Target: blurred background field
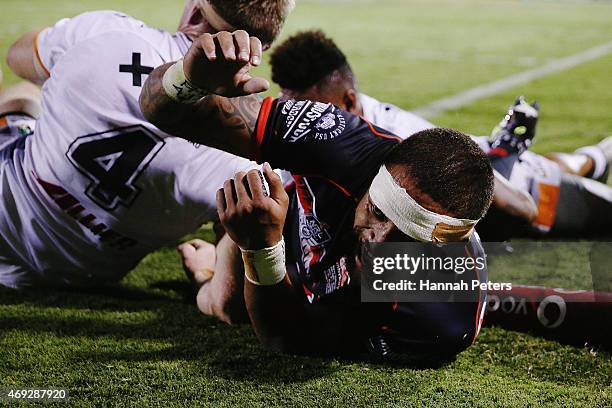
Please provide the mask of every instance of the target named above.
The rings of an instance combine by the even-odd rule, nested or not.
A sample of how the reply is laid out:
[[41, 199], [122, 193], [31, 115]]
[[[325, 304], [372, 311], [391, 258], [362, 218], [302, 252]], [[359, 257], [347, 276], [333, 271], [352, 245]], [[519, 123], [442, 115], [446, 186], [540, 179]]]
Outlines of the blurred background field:
[[[119, 286], [90, 292], [30, 292], [22, 294], [0, 290], [0, 388], [53, 386], [70, 388], [73, 406], [237, 406], [400, 406], [429, 404], [435, 406], [612, 406], [612, 360], [608, 352], [569, 346], [500, 329], [485, 329], [475, 346], [441, 369], [388, 368], [377, 364], [273, 355], [260, 347], [249, 327], [229, 327], [198, 314], [174, 250], [170, 247], [149, 256]], [[405, 0], [363, 1], [300, 0], [287, 25], [283, 37], [302, 29], [321, 28], [335, 39], [350, 59], [364, 93], [407, 109], [415, 109], [438, 99], [612, 41], [612, 1]], [[600, 58], [563, 72], [557, 73], [430, 119], [438, 125], [452, 127], [474, 134], [488, 134], [517, 94], [543, 103], [535, 151], [568, 150], [595, 142], [612, 133], [612, 53]], [[174, 31], [184, 2], [155, 0], [0, 1], [0, 53], [3, 57], [11, 43], [23, 32], [50, 25], [61, 18], [96, 9], [121, 10], [154, 26]], [[507, 268], [507, 277], [531, 279], [533, 271]], [[2, 59], [5, 85], [17, 82]], [[583, 282], [572, 273], [571, 264], [563, 272], [577, 287]], [[563, 256], [576, 260], [579, 253], [569, 249]], [[203, 229], [199, 235], [210, 238], [210, 229]], [[258, 72], [269, 75], [266, 65]]]

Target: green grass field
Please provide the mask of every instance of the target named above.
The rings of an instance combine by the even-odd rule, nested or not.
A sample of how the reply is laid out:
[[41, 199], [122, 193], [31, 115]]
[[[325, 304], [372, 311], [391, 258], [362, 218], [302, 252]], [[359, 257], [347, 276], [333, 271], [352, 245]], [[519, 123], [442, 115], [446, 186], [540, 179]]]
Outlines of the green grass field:
[[[0, 388], [67, 387], [72, 395], [68, 406], [311, 406], [315, 407], [428, 406], [612, 406], [612, 360], [610, 352], [567, 346], [528, 335], [492, 328], [484, 329], [476, 345], [460, 355], [454, 363], [438, 369], [414, 369], [359, 362], [276, 355], [263, 349], [248, 326], [227, 326], [198, 313], [175, 251], [169, 247], [147, 257], [120, 285], [88, 292], [0, 291]], [[306, 28], [322, 28], [333, 36], [350, 57], [364, 92], [406, 108], [415, 108], [445, 96], [612, 41], [612, 3], [605, 1], [501, 1], [494, 0], [300, 1], [287, 25], [285, 35]], [[475, 134], [488, 134], [516, 95], [523, 94], [542, 102], [543, 108], [535, 151], [570, 150], [599, 140], [612, 133], [612, 54], [434, 118], [435, 123]], [[142, 0], [83, 0], [76, 2], [53, 0], [2, 0], [0, 7], [0, 55], [23, 32], [49, 25], [61, 18], [96, 9], [119, 9], [161, 28], [174, 29], [181, 11], [182, 1]], [[2, 60], [6, 85], [17, 82]], [[528, 277], [529, 271], [513, 271], [513, 277]], [[211, 231], [204, 229], [199, 234], [208, 237]]]

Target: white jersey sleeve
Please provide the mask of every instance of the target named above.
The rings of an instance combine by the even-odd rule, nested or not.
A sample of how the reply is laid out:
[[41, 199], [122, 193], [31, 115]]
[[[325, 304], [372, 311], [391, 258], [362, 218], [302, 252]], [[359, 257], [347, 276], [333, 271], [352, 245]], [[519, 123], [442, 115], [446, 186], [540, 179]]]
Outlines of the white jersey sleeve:
[[362, 106], [365, 119], [386, 130], [404, 139], [420, 131], [436, 127], [425, 119], [408, 111], [402, 109], [394, 105], [381, 102], [365, 94], [360, 94], [359, 99]]

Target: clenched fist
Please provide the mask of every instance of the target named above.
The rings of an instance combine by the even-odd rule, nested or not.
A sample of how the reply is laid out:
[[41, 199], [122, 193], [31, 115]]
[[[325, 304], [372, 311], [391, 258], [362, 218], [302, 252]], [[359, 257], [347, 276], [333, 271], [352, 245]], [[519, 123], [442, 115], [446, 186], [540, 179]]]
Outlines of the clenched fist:
[[213, 35], [207, 33], [195, 40], [184, 58], [183, 66], [186, 77], [192, 83], [200, 88], [215, 94], [227, 97], [237, 97], [266, 91], [270, 86], [269, 82], [263, 78], [251, 76], [250, 71], [251, 67], [260, 65], [262, 56], [262, 44], [258, 38], [252, 37], [244, 30], [239, 30], [232, 33], [223, 31]]
[[227, 180], [222, 188], [217, 193], [217, 208], [220, 220], [232, 240], [242, 249], [255, 250], [274, 246], [281, 240], [289, 201], [288, 196], [283, 187], [281, 179], [266, 162], [263, 167], [264, 171], [264, 176], [269, 186], [270, 194], [267, 194], [261, 173], [257, 170], [252, 170], [247, 173], [241, 172], [237, 173], [234, 179]]

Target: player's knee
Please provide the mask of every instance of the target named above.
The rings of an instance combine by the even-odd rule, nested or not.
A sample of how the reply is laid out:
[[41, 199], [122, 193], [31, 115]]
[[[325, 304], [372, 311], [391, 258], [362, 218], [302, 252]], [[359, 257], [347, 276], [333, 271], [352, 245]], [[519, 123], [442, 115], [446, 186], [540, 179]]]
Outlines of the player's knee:
[[18, 56], [18, 51], [16, 45], [17, 44], [13, 44], [8, 50], [6, 57], [6, 63], [9, 68], [13, 71], [15, 72]]
[[5, 101], [0, 101], [0, 114], [11, 112], [16, 112], [25, 113], [33, 117], [37, 117], [40, 111], [36, 104], [31, 100], [26, 99], [22, 98], [18, 98]]
[[35, 85], [25, 82], [23, 82], [12, 86], [4, 90], [0, 94], [0, 113], [13, 112], [20, 112], [25, 113], [33, 117], [37, 117], [40, 114], [41, 108], [40, 102], [41, 98], [40, 90]]

